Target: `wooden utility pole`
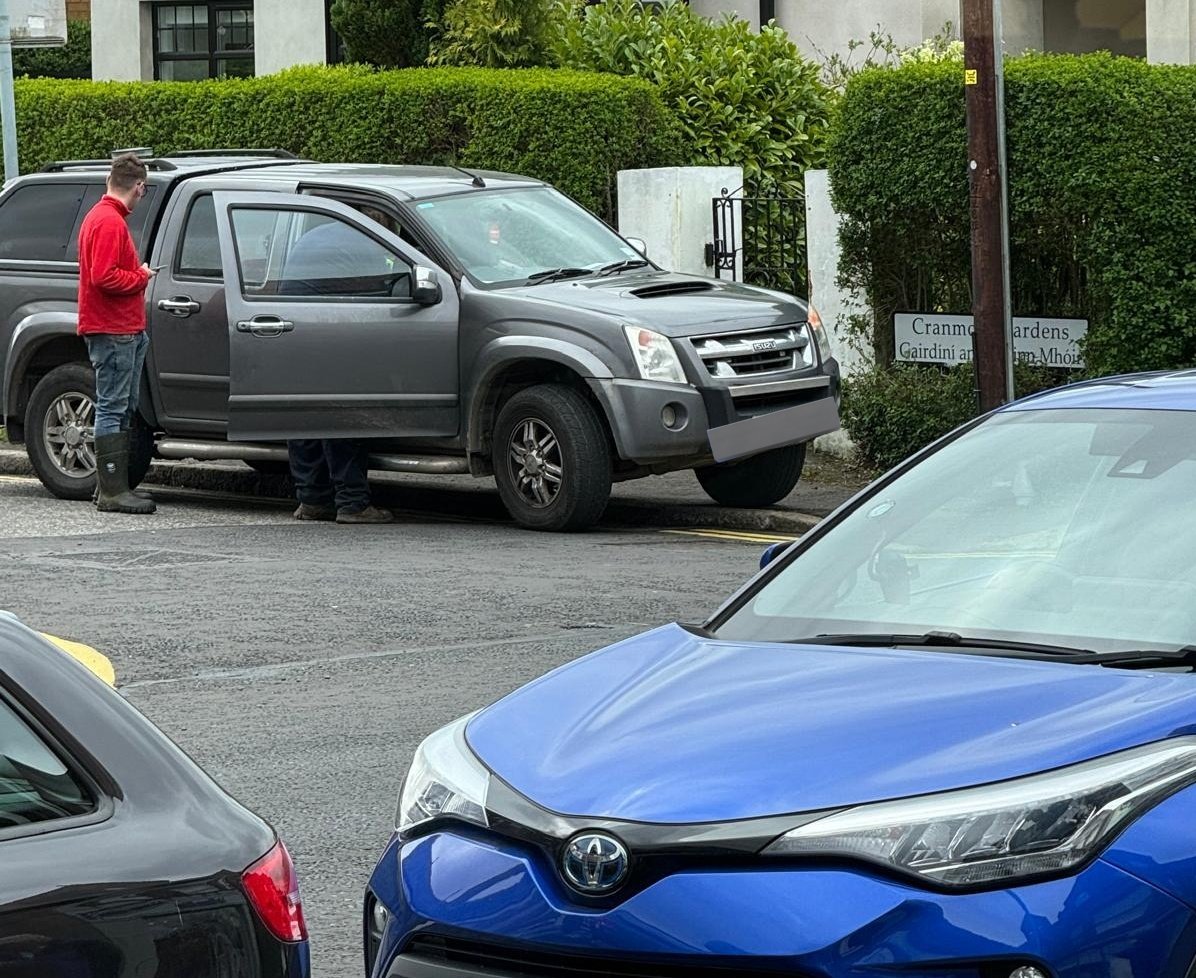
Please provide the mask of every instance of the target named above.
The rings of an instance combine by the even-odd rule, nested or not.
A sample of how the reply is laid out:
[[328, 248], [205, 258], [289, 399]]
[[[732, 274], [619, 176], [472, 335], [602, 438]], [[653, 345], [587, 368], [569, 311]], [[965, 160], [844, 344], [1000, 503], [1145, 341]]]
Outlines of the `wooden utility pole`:
[[980, 410], [988, 411], [1006, 402], [1011, 390], [1011, 336], [1007, 340], [1008, 302], [1004, 183], [1001, 115], [1003, 108], [999, 87], [998, 41], [994, 27], [994, 0], [962, 0], [969, 163], [974, 340], [974, 361]]

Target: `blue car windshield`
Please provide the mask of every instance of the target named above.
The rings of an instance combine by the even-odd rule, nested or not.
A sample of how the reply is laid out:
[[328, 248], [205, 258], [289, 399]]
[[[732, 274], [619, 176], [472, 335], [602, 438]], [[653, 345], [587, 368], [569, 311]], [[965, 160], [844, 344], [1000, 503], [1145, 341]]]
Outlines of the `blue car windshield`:
[[1054, 644], [1102, 652], [1144, 649], [1173, 650], [1196, 644], [1196, 414], [1178, 411], [1091, 409], [1014, 411], [998, 415], [950, 443], [860, 505], [776, 575], [717, 630], [721, 638], [761, 641], [792, 641], [830, 634], [920, 634], [943, 631], [1000, 641]]
[[643, 257], [596, 217], [554, 189], [541, 187], [482, 191], [422, 201], [415, 205], [419, 214], [474, 279], [483, 285], [525, 284], [530, 277], [554, 269], [597, 269], [619, 262], [636, 260]]

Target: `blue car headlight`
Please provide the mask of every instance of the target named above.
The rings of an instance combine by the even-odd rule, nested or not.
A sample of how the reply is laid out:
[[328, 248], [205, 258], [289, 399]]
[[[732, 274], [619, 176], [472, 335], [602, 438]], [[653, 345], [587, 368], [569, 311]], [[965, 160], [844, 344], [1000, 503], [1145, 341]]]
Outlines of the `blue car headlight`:
[[1101, 852], [1129, 823], [1168, 796], [1196, 782], [1196, 737], [1168, 740], [1036, 776], [981, 787], [851, 808], [808, 823], [779, 837], [765, 849], [765, 855], [840, 857], [865, 860], [948, 887], [969, 887], [1067, 872]]
[[401, 790], [396, 823], [399, 833], [404, 834], [421, 825], [436, 819], [452, 817], [487, 827], [486, 801], [491, 774], [476, 758], [465, 739], [465, 728], [472, 714], [434, 732], [421, 743], [415, 754]]

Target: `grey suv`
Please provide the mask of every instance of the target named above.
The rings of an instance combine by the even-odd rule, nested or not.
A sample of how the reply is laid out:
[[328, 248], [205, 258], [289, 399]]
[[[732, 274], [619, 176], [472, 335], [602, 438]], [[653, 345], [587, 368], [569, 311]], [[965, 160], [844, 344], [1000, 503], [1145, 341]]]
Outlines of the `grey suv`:
[[[519, 176], [434, 167], [312, 164], [272, 151], [212, 151], [151, 159], [150, 194], [129, 220], [142, 255], [160, 270], [148, 294], [151, 345], [131, 475], [141, 477], [153, 458], [240, 459], [260, 469], [284, 469], [286, 438], [370, 438], [373, 469], [493, 477], [512, 516], [526, 527], [549, 530], [582, 529], [600, 519], [614, 481], [692, 467], [711, 498], [731, 506], [767, 506], [787, 496], [800, 478], [808, 438], [837, 426], [838, 371], [816, 317], [796, 298], [760, 288], [663, 271], [595, 216], [545, 183]], [[10, 183], [0, 195], [0, 368], [3, 414], [12, 441], [23, 442], [42, 482], [61, 498], [88, 499], [94, 483], [92, 379], [82, 342], [76, 336], [77, 226], [103, 190], [107, 161], [62, 162]]]

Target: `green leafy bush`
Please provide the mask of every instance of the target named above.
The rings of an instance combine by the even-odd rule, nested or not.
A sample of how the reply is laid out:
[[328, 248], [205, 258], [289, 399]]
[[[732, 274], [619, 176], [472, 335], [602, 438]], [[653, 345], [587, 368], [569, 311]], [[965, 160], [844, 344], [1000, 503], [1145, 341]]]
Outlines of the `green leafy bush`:
[[[1091, 321], [1084, 349], [1089, 374], [1102, 374], [1196, 365], [1196, 279], [1192, 254], [1196, 233], [1196, 195], [1191, 184], [1196, 158], [1196, 67], [1151, 65], [1134, 59], [1097, 55], [1028, 55], [1006, 63], [1014, 312], [1020, 315], [1080, 316]], [[834, 200], [844, 217], [842, 274], [845, 284], [862, 290], [876, 313], [869, 335], [882, 363], [892, 356], [891, 313], [900, 310], [967, 312], [971, 302], [965, 98], [961, 63], [948, 61], [865, 71], [850, 80], [837, 115], [829, 152]]]
[[14, 72], [16, 76], [42, 77], [64, 79], [91, 79], [91, 26], [88, 20], [70, 20], [68, 24], [67, 44], [63, 47], [19, 49], [13, 51]]
[[443, 11], [444, 0], [333, 0], [330, 17], [333, 27], [345, 42], [349, 57], [353, 60], [385, 68], [404, 68], [422, 65], [428, 57], [431, 37], [428, 23], [438, 20]]
[[[887, 470], [969, 420], [976, 415], [975, 372], [972, 364], [960, 364], [948, 369], [918, 364], [894, 363], [844, 380], [842, 415], [843, 425], [863, 458], [878, 468]], [[1059, 374], [1039, 368], [1019, 364], [1014, 373], [1019, 397], [1047, 389], [1064, 382]]]
[[439, 31], [428, 60], [430, 64], [457, 65], [472, 65], [495, 68], [540, 66], [550, 62], [549, 47], [556, 0], [448, 0], [441, 22], [431, 25]]
[[20, 152], [23, 168], [29, 170], [56, 159], [104, 157], [117, 146], [151, 146], [159, 153], [193, 148], [277, 146], [318, 161], [448, 164], [513, 171], [547, 180], [608, 218], [614, 214], [618, 170], [677, 163], [675, 123], [651, 84], [605, 75], [553, 70], [417, 69], [380, 73], [358, 66], [337, 68], [299, 68], [261, 78], [178, 83], [106, 83], [41, 80], [17, 81]]
[[819, 67], [803, 57], [782, 29], [769, 25], [757, 33], [748, 22], [731, 18], [713, 21], [672, 0], [655, 9], [636, 0], [607, 0], [560, 18], [553, 48], [558, 63], [566, 67], [640, 77], [655, 83], [682, 123], [686, 150], [692, 163], [743, 166], [748, 183], [759, 190], [774, 186], [800, 196], [805, 169], [822, 164], [829, 110], [827, 90], [819, 78]]

